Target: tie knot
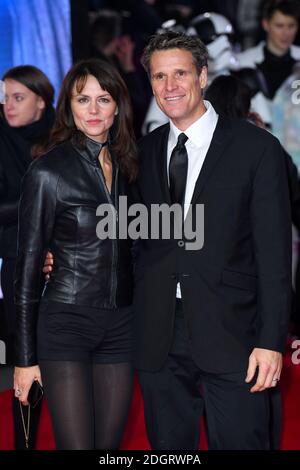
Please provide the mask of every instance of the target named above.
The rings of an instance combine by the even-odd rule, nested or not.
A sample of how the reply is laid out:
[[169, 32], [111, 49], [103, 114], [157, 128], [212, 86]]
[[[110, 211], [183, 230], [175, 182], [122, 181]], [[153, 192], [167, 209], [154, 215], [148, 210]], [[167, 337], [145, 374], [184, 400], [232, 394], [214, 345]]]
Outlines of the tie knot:
[[179, 134], [177, 142], [177, 145], [180, 146], [184, 145], [188, 139], [188, 138], [184, 133], [180, 133], [182, 134]]

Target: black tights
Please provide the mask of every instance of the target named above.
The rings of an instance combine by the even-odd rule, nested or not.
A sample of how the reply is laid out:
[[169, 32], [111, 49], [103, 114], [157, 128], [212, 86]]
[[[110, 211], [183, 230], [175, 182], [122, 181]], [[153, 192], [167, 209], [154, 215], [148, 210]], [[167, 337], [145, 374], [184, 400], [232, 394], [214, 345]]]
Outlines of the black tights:
[[41, 361], [40, 366], [43, 383], [51, 415], [57, 449], [63, 450], [76, 449], [118, 449], [126, 423], [132, 395], [133, 383], [133, 368], [131, 363], [101, 364], [91, 364], [69, 361]]

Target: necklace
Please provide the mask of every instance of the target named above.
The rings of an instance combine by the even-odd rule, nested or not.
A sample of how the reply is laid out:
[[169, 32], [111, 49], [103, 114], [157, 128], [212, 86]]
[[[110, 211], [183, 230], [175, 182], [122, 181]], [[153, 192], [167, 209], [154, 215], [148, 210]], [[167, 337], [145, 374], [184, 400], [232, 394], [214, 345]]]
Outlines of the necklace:
[[19, 402], [20, 409], [21, 415], [23, 428], [25, 440], [26, 449], [30, 448], [29, 447], [29, 443], [30, 427], [30, 413], [31, 409], [30, 405], [28, 406], [27, 423], [27, 427], [25, 424], [25, 420], [22, 405], [20, 401]]

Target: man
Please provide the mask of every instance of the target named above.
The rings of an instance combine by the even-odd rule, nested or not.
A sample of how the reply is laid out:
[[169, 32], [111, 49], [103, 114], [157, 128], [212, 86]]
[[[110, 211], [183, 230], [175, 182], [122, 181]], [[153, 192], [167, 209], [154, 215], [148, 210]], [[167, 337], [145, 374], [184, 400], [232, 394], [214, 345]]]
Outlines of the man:
[[207, 50], [199, 39], [170, 31], [153, 37], [143, 53], [143, 64], [148, 72], [158, 105], [171, 121], [142, 139], [140, 143], [141, 164], [138, 185], [141, 201], [150, 212], [154, 204], [184, 204], [186, 216], [189, 203], [195, 220], [197, 204], [204, 204], [204, 244], [201, 250], [187, 249], [186, 239], [149, 239], [141, 241], [137, 263], [135, 297], [137, 350], [136, 359], [144, 399], [147, 430], [152, 449], [198, 449], [199, 419], [204, 402], [209, 449], [269, 449], [269, 421], [268, 388], [276, 386], [280, 378], [287, 323], [290, 311], [291, 269], [291, 222], [284, 160], [279, 142], [267, 132], [243, 121], [235, 121], [217, 115], [210, 103], [203, 101], [202, 92], [207, 80]]
[[300, 10], [299, 0], [267, 0], [264, 6], [262, 16], [262, 26], [266, 34], [266, 41], [262, 41], [256, 46], [238, 54], [237, 59], [241, 68], [250, 67], [259, 69], [264, 77], [266, 87], [268, 91], [268, 96], [260, 96], [255, 99], [252, 104], [254, 109], [261, 114], [263, 119], [268, 125], [272, 125], [272, 116], [271, 103], [284, 81], [292, 74], [295, 63], [300, 60], [300, 47], [293, 45], [298, 30]]

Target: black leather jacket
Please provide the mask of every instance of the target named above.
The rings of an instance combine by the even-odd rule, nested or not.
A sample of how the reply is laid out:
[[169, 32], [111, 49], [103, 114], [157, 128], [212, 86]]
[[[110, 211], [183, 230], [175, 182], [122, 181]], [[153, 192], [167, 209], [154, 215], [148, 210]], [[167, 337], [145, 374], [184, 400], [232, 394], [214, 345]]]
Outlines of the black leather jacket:
[[16, 350], [16, 364], [20, 366], [36, 365], [36, 324], [43, 278], [42, 269], [46, 253], [49, 249], [54, 254], [54, 268], [50, 280], [46, 282], [42, 295], [42, 300], [60, 302], [93, 308], [111, 308], [131, 305], [132, 299], [132, 264], [130, 240], [107, 239], [101, 240], [96, 236], [96, 225], [101, 219], [95, 215], [97, 207], [103, 203], [114, 203], [117, 209], [118, 196], [127, 194], [129, 185], [114, 162], [112, 195], [108, 192], [98, 157], [101, 145], [94, 141], [87, 139], [85, 148], [80, 148], [74, 141], [61, 144], [32, 163], [23, 180], [19, 212], [18, 254], [15, 285], [15, 299], [17, 311]]

